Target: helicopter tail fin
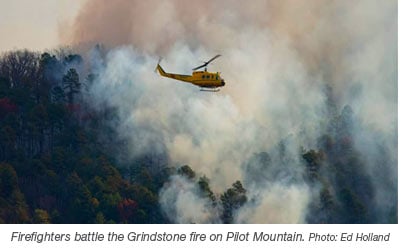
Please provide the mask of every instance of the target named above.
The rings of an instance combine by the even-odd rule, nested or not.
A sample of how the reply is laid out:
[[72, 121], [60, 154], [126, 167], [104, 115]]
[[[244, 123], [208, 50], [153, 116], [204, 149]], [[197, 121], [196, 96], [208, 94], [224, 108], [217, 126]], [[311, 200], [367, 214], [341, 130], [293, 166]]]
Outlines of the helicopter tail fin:
[[192, 82], [192, 76], [190, 75], [186, 75], [171, 73], [165, 72], [163, 68], [160, 65], [160, 59], [155, 70], [158, 71], [161, 76], [178, 80], [188, 82]]
[[[159, 71], [160, 73], [160, 69], [159, 69], [160, 67], [162, 71], [162, 69], [160, 65], [159, 65], [162, 59], [162, 57], [159, 57], [159, 60], [158, 60], [156, 68], [154, 69], [154, 73], [155, 72]], [[163, 71], [164, 73], [164, 70]]]
[[167, 74], [164, 70], [160, 65], [160, 63], [162, 59], [162, 57], [160, 57], [158, 61], [157, 66], [154, 71], [155, 72], [157, 71], [161, 74], [159, 75], [166, 76], [167, 76]]
[[166, 76], [167, 76], [167, 74], [164, 70], [160, 65], [161, 64], [157, 64], [156, 70], [161, 74], [159, 75]]

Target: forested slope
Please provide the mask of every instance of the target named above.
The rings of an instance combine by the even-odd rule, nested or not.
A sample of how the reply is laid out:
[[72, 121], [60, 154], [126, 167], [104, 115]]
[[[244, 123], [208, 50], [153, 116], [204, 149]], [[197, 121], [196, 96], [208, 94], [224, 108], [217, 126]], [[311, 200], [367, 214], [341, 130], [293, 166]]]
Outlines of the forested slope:
[[[0, 223], [173, 223], [175, 215], [160, 206], [160, 194], [167, 192], [170, 180], [181, 179], [182, 189], [186, 183], [193, 187], [215, 215], [211, 223], [235, 223], [236, 212], [247, 203], [251, 205], [258, 202], [258, 196], [247, 195], [247, 187], [257, 187], [277, 180], [287, 174], [287, 165], [284, 141], [273, 143], [275, 156], [265, 152], [255, 153], [242, 167], [245, 179], [234, 183], [224, 191], [216, 194], [209, 186], [210, 178], [194, 171], [190, 166], [171, 167], [167, 154], [160, 155], [156, 153], [140, 156], [131, 161], [121, 161], [119, 157], [127, 150], [127, 141], [117, 137], [110, 122], [117, 119], [117, 110], [109, 106], [96, 109], [90, 106], [88, 89], [94, 84], [95, 75], [91, 74], [81, 55], [62, 50], [54, 52], [40, 53], [26, 51], [16, 51], [3, 54], [0, 59]], [[299, 171], [304, 182], [312, 191], [319, 190], [311, 199], [305, 221], [311, 223], [354, 223], [397, 222], [397, 204], [381, 213], [375, 205], [375, 193], [372, 182], [364, 166], [366, 157], [355, 150], [351, 133], [353, 116], [352, 108], [345, 106], [340, 112], [330, 100], [330, 117], [325, 119], [326, 129], [318, 140], [317, 149], [306, 149], [302, 145], [299, 160], [304, 166]], [[382, 174], [388, 160], [382, 148], [380, 153]], [[393, 194], [393, 201], [397, 201], [397, 194]]]

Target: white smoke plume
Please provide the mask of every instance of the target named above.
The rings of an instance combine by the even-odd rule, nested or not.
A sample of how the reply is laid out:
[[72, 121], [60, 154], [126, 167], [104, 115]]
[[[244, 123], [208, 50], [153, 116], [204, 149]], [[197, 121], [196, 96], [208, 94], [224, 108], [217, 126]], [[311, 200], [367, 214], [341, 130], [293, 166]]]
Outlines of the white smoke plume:
[[[90, 92], [96, 107], [105, 103], [119, 110], [119, 121], [117, 129], [119, 137], [131, 141], [128, 155], [132, 158], [151, 151], [166, 152], [173, 166], [189, 165], [200, 175], [206, 175], [214, 192], [221, 193], [237, 180], [244, 181], [250, 200], [236, 216], [237, 222], [258, 223], [303, 223], [314, 192], [307, 187], [301, 174], [304, 167], [300, 159], [301, 147], [308, 149], [317, 147], [318, 140], [326, 127], [330, 116], [327, 103], [331, 98], [340, 111], [344, 105], [350, 105], [361, 124], [353, 129], [354, 143], [366, 160], [368, 173], [372, 177], [378, 169], [378, 157], [382, 150], [386, 154], [390, 169], [372, 179], [375, 186], [378, 204], [393, 203], [387, 197], [396, 189], [397, 173], [397, 1], [377, 1], [371, 0], [349, 1], [100, 1], [91, 0], [87, 2], [67, 36], [63, 36], [63, 41], [78, 45], [102, 43], [110, 50], [102, 59], [98, 53], [90, 53], [89, 60], [98, 77]], [[182, 179], [172, 178], [169, 185], [160, 193], [163, 209], [174, 222], [215, 222], [207, 202], [197, 196], [194, 186]], [[218, 53], [224, 54], [209, 67], [209, 71], [221, 71], [227, 85], [218, 93], [205, 93], [190, 85], [163, 78], [153, 72], [160, 54], [164, 59], [161, 64], [166, 71], [190, 74], [190, 69]], [[250, 178], [250, 172], [244, 171], [244, 165], [254, 153], [267, 152], [273, 156], [277, 154], [276, 146], [286, 139], [287, 161], [274, 156], [268, 174], [280, 173], [260, 186]], [[332, 92], [326, 95], [325, 86], [329, 86]]]
[[167, 183], [160, 193], [160, 203], [166, 208], [165, 213], [169, 219], [172, 219], [176, 223], [218, 223], [219, 221], [217, 209], [212, 206], [209, 200], [197, 196], [200, 192], [198, 186], [194, 183], [187, 180], [186, 178], [178, 176], [172, 176], [169, 183]]
[[257, 198], [256, 204], [250, 203], [239, 211], [236, 220], [239, 223], [277, 223], [281, 224], [300, 223], [305, 223], [305, 211], [308, 206], [310, 197], [310, 189], [306, 186], [285, 186], [275, 183], [266, 189], [251, 190], [252, 192], [256, 192], [259, 194], [251, 194], [251, 198]]

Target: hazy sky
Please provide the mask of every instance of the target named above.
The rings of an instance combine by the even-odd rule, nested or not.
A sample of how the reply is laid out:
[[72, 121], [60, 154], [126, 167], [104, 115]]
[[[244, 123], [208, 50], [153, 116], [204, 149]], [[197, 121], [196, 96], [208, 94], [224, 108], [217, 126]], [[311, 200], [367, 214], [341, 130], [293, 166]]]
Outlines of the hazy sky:
[[59, 32], [65, 32], [57, 28], [71, 22], [85, 0], [0, 0], [0, 53], [9, 50], [26, 48], [34, 50], [40, 50], [48, 48], [53, 48], [59, 45]]

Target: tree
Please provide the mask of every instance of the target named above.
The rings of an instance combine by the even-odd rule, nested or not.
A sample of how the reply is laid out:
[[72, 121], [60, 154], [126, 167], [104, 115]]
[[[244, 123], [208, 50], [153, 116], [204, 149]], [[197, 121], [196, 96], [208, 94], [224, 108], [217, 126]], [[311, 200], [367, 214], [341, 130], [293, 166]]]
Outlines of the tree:
[[124, 199], [119, 203], [117, 207], [119, 212], [120, 218], [123, 223], [128, 223], [131, 217], [136, 213], [138, 206], [136, 202], [134, 200], [126, 198], [127, 199]]
[[47, 110], [45, 106], [41, 104], [34, 106], [31, 110], [29, 114], [29, 120], [30, 122], [28, 123], [31, 128], [30, 133], [33, 138], [32, 139], [34, 144], [36, 145], [32, 147], [35, 148], [33, 152], [35, 154], [38, 152], [42, 153], [44, 151], [45, 135], [45, 131], [47, 130], [48, 126], [48, 114]]
[[179, 175], [187, 177], [189, 179], [194, 179], [195, 175], [195, 172], [187, 165], [185, 165], [179, 168], [178, 173]]
[[355, 224], [368, 223], [368, 219], [367, 210], [364, 204], [352, 190], [345, 188], [341, 190], [339, 194], [340, 200], [343, 204], [342, 206], [343, 214], [342, 223]]
[[34, 216], [34, 223], [39, 224], [47, 224], [51, 223], [49, 215], [47, 211], [45, 210], [39, 209], [35, 209]]
[[18, 109], [16, 105], [7, 97], [3, 97], [5, 98], [0, 98], [0, 119], [1, 119], [5, 118], [8, 114], [15, 113], [16, 113]]
[[214, 194], [210, 188], [209, 183], [209, 179], [205, 176], [201, 176], [198, 182], [199, 187], [202, 192], [204, 197], [207, 197], [211, 201], [213, 206], [215, 206], [217, 205], [216, 200], [216, 198]]
[[16, 172], [12, 166], [8, 164], [0, 164], [0, 219], [7, 223], [25, 223], [29, 222], [29, 218], [28, 207], [25, 200], [24, 196], [21, 192], [18, 185], [18, 178]]
[[83, 60], [81, 56], [78, 54], [70, 54], [64, 57], [64, 63], [68, 65], [73, 64], [81, 64]]
[[15, 129], [8, 125], [7, 125], [2, 128], [0, 128], [0, 160], [4, 160], [8, 161], [11, 160], [15, 152], [16, 144], [16, 140], [17, 138]]
[[16, 172], [12, 166], [8, 164], [0, 164], [0, 196], [4, 198], [10, 198], [11, 195], [13, 191], [18, 189], [18, 185], [17, 176]]
[[78, 175], [75, 171], [67, 178], [66, 185], [68, 191], [65, 195], [69, 201], [67, 204], [67, 208], [65, 208], [67, 220], [68, 222], [77, 223], [92, 223], [95, 217], [95, 210], [96, 202], [97, 201], [93, 200], [92, 194], [88, 188], [88, 187]]
[[59, 86], [56, 86], [51, 89], [51, 99], [53, 103], [63, 103], [65, 99], [65, 94], [63, 89]]
[[313, 168], [317, 169], [325, 158], [324, 153], [321, 151], [316, 151], [312, 149], [302, 154], [302, 158], [306, 161], [307, 165], [311, 168]]
[[312, 149], [302, 154], [302, 157], [304, 161], [305, 161], [308, 168], [307, 170], [308, 172], [308, 177], [309, 177], [311, 181], [313, 181], [319, 178], [319, 174], [318, 173], [321, 166], [325, 158], [325, 155], [323, 151], [316, 151]]
[[29, 87], [39, 82], [40, 76], [38, 54], [31, 52], [27, 50], [22, 50], [20, 51], [15, 51], [7, 53], [2, 57], [2, 62], [0, 62], [1, 67], [0, 70], [0, 75], [5, 77], [9, 79], [12, 88], [20, 88]]
[[239, 209], [241, 206], [245, 204], [247, 200], [246, 191], [242, 185], [243, 184], [239, 181], [234, 182], [231, 189], [230, 187], [226, 192], [221, 195], [221, 200], [223, 207], [223, 212], [222, 219], [223, 223], [232, 223], [234, 219], [233, 215], [234, 211]]
[[96, 215], [95, 223], [98, 224], [103, 224], [107, 221], [106, 220], [102, 212], [98, 212]]
[[74, 103], [74, 97], [78, 92], [79, 94], [80, 90], [81, 84], [79, 80], [79, 76], [77, 72], [74, 68], [70, 68], [67, 73], [63, 76], [63, 90], [64, 88], [67, 92], [68, 103], [71, 105]]

